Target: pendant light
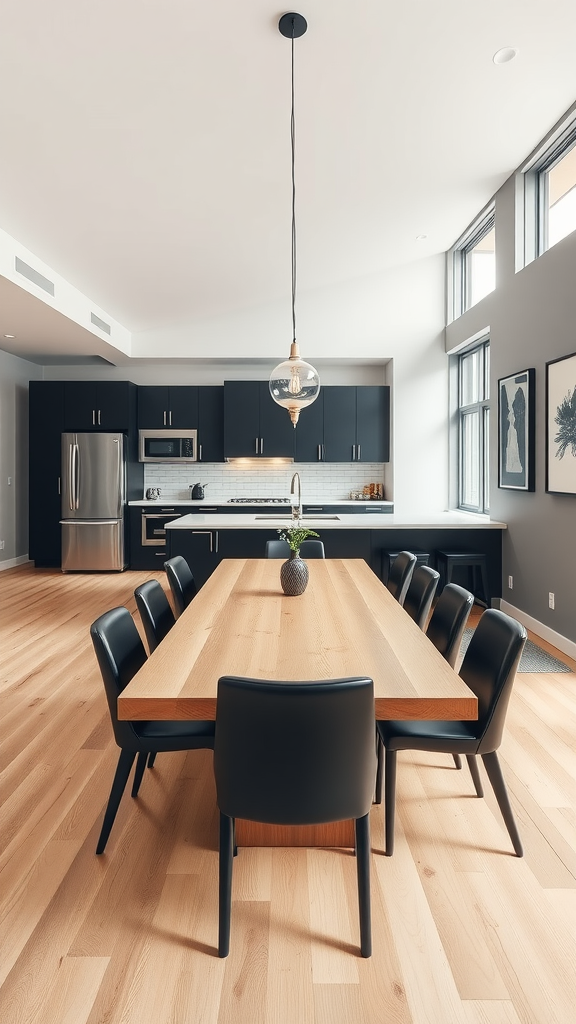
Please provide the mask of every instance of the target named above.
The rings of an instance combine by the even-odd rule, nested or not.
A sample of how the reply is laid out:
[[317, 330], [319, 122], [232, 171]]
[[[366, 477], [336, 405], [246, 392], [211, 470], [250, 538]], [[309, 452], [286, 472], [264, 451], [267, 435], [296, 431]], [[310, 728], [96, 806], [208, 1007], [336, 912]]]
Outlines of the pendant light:
[[275, 367], [270, 376], [269, 387], [271, 396], [276, 403], [288, 410], [293, 426], [296, 427], [301, 409], [313, 403], [318, 396], [320, 389], [320, 380], [317, 372], [312, 365], [301, 359], [296, 334], [295, 300], [296, 296], [296, 233], [295, 210], [295, 128], [294, 105], [294, 40], [304, 34], [307, 29], [307, 22], [302, 15], [295, 13], [287, 13], [281, 17], [278, 25], [280, 33], [291, 40], [291, 120], [290, 125], [291, 147], [292, 195], [292, 222], [291, 245], [292, 283], [292, 315], [293, 335], [289, 358]]

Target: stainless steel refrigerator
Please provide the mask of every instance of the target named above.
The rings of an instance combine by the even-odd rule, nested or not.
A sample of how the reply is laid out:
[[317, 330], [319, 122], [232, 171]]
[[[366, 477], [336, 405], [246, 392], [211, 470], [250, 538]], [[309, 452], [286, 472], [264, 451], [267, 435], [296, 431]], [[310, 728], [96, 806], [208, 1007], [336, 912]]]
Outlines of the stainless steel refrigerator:
[[62, 571], [121, 571], [126, 567], [124, 518], [126, 488], [125, 439], [122, 433], [70, 433], [62, 433], [62, 465], [61, 469], [62, 491]]

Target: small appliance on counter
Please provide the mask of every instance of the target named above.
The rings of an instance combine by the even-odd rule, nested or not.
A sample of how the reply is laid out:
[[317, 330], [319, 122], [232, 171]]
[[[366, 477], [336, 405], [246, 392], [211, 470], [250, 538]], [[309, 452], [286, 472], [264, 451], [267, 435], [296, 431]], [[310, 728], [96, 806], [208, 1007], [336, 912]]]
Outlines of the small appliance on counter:
[[206, 484], [196, 483], [190, 486], [191, 492], [191, 496], [192, 500], [203, 500], [205, 496], [205, 492], [204, 494]]
[[146, 490], [145, 496], [147, 500], [158, 500], [161, 495], [161, 489], [157, 487], [151, 487]]

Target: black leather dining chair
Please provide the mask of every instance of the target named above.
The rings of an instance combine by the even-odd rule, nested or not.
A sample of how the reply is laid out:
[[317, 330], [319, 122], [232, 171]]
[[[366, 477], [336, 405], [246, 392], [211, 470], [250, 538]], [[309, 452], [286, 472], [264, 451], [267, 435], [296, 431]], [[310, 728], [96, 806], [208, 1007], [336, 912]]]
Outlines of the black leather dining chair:
[[474, 595], [467, 590], [455, 584], [447, 584], [444, 588], [436, 603], [426, 631], [427, 636], [449, 664], [454, 668], [459, 654], [462, 639], [469, 616], [474, 603]]
[[421, 566], [414, 569], [403, 604], [404, 609], [422, 630], [424, 629], [436, 591], [440, 574], [429, 566]]
[[115, 740], [121, 749], [96, 851], [97, 855], [103, 853], [134, 761], [138, 757], [131, 796], [137, 796], [148, 756], [159, 752], [188, 750], [202, 748], [214, 748], [214, 721], [126, 721], [117, 719], [117, 698], [144, 663], [147, 656], [136, 626], [128, 610], [123, 607], [117, 607], [105, 613], [91, 624], [90, 633], [104, 684]]
[[282, 559], [287, 560], [290, 556], [290, 548], [287, 541], [278, 539], [266, 541], [265, 556], [266, 558], [277, 559]]
[[176, 555], [164, 562], [164, 566], [174, 601], [176, 616], [179, 617], [197, 594], [197, 586], [189, 565], [184, 556]]
[[403, 606], [404, 601], [412, 576], [417, 559], [415, 555], [408, 551], [400, 551], [391, 566], [386, 586], [395, 599]]
[[385, 750], [384, 774], [386, 854], [391, 856], [394, 846], [396, 763], [398, 750], [421, 750], [466, 756], [477, 795], [483, 796], [476, 756], [481, 756], [517, 856], [522, 856], [523, 850], [496, 751], [500, 745], [509, 701], [515, 676], [526, 639], [526, 629], [514, 619], [495, 609], [488, 609], [482, 615], [465, 655], [459, 674], [478, 699], [478, 721], [378, 721], [377, 728], [379, 739]]
[[218, 956], [228, 956], [230, 939], [232, 868], [235, 839], [235, 818], [275, 824], [294, 825], [317, 824], [354, 818], [355, 828], [361, 944], [362, 957], [371, 956], [369, 815], [375, 778], [374, 717], [373, 682], [369, 677], [294, 683], [229, 677], [219, 679], [214, 754], [217, 801], [220, 812], [219, 925]]
[[152, 653], [168, 633], [175, 623], [174, 614], [163, 589], [157, 580], [149, 580], [134, 590], [134, 595], [137, 607], [141, 617], [150, 653]]

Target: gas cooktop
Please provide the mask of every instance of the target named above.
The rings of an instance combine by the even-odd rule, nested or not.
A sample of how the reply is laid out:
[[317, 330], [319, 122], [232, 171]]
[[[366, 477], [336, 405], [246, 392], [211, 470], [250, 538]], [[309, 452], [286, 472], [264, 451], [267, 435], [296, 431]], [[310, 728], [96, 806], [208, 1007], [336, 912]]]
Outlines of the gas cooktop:
[[238, 497], [234, 498], [228, 499], [228, 503], [249, 504], [283, 504], [290, 505], [291, 503], [289, 498], [268, 497]]

